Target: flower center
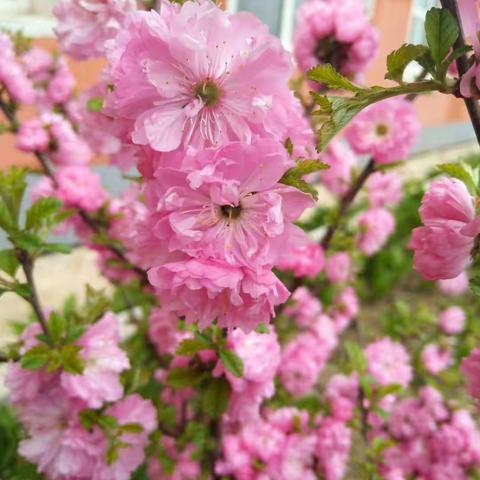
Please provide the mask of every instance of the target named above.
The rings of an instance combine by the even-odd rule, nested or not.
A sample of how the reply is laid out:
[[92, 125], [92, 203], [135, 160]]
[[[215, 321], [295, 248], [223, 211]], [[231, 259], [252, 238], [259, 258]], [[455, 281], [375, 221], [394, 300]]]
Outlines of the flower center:
[[236, 219], [240, 216], [242, 209], [241, 205], [237, 206], [224, 205], [220, 207], [220, 208], [222, 216], [230, 220]]
[[318, 60], [323, 63], [329, 63], [336, 69], [340, 71], [348, 59], [350, 44], [338, 42], [334, 37], [327, 37], [320, 40], [317, 44], [315, 51], [315, 55]]
[[386, 136], [388, 132], [388, 126], [385, 124], [384, 124], [381, 123], [376, 126], [376, 134], [379, 136]]
[[212, 106], [216, 104], [220, 98], [222, 94], [222, 92], [213, 81], [209, 80], [204, 81], [199, 83], [194, 86], [194, 90], [195, 96], [200, 98], [203, 102], [205, 106]]

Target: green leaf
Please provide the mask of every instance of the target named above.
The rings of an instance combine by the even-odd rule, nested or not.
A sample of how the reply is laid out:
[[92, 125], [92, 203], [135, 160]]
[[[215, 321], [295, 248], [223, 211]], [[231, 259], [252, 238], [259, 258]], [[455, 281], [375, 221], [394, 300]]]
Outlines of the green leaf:
[[316, 66], [307, 72], [307, 76], [310, 80], [327, 85], [330, 88], [347, 90], [355, 93], [361, 91], [362, 88], [354, 84], [347, 78], [338, 72], [332, 65], [327, 63], [327, 64]]
[[476, 276], [471, 278], [470, 281], [470, 289], [475, 296], [480, 298], [480, 275], [478, 275]]
[[266, 324], [262, 322], [263, 323], [258, 324], [256, 328], [255, 327], [255, 332], [262, 334], [270, 333], [269, 332], [269, 326]]
[[200, 338], [196, 338], [192, 339], [184, 339], [180, 344], [176, 351], [177, 355], [184, 356], [193, 356], [200, 351], [212, 348], [212, 343], [207, 342]]
[[104, 102], [104, 98], [102, 97], [91, 97], [87, 102], [87, 109], [92, 112], [100, 112], [103, 108]]
[[308, 183], [301, 178], [305, 175], [330, 168], [328, 165], [318, 160], [312, 159], [305, 159], [299, 158], [296, 163], [296, 166], [288, 170], [279, 181], [280, 183], [291, 186], [311, 195], [316, 199], [319, 193]]
[[228, 381], [225, 377], [221, 377], [217, 378], [213, 378], [209, 380], [203, 392], [202, 399], [202, 408], [205, 413], [213, 418], [218, 418], [227, 410], [230, 396], [230, 385]]
[[345, 349], [351, 364], [353, 370], [361, 373], [366, 371], [368, 365], [367, 360], [361, 347], [358, 343], [347, 341], [344, 344]]
[[31, 290], [30, 286], [26, 283], [17, 283], [12, 287], [12, 291], [23, 298], [29, 298], [31, 295]]
[[42, 239], [38, 235], [25, 231], [20, 231], [14, 233], [10, 235], [11, 240], [14, 245], [20, 249], [32, 253], [37, 252], [43, 244]]
[[63, 204], [60, 200], [52, 197], [46, 197], [38, 200], [27, 210], [26, 217], [26, 221], [25, 225], [28, 230], [32, 230], [35, 232], [47, 226], [51, 223], [53, 216], [59, 211]]
[[104, 430], [115, 430], [118, 426], [118, 422], [117, 418], [111, 415], [102, 415], [97, 418], [97, 424]]
[[445, 164], [436, 165], [438, 169], [452, 177], [456, 178], [462, 181], [466, 186], [469, 191], [472, 195], [477, 195], [477, 188], [474, 180], [472, 175], [464, 164], [460, 163], [443, 163]]
[[173, 388], [178, 389], [194, 386], [198, 384], [205, 379], [205, 372], [200, 372], [192, 368], [184, 367], [180, 367], [176, 368], [173, 368], [169, 370], [167, 378], [166, 383]]
[[57, 313], [53, 311], [50, 315], [49, 322], [48, 322], [51, 338], [53, 342], [58, 342], [63, 336], [65, 332], [67, 324], [65, 318]]
[[459, 27], [454, 17], [447, 9], [437, 8], [432, 8], [427, 13], [425, 19], [425, 30], [427, 42], [430, 48], [432, 58], [437, 66], [442, 62], [457, 39], [459, 35]]
[[0, 270], [2, 270], [12, 277], [14, 277], [19, 266], [19, 263], [15, 254], [14, 250], [9, 249], [7, 250], [0, 250]]
[[21, 367], [25, 369], [36, 370], [46, 366], [50, 360], [51, 356], [51, 349], [46, 345], [42, 344], [33, 347], [24, 354], [21, 358]]
[[55, 253], [68, 254], [72, 251], [72, 247], [69, 245], [61, 243], [42, 243], [39, 249], [41, 253]]
[[6, 204], [0, 199], [0, 228], [4, 230], [8, 233], [12, 231], [15, 227], [15, 223], [8, 209]]
[[121, 425], [120, 430], [126, 433], [141, 433], [145, 430], [144, 429], [142, 425], [138, 423], [126, 423], [128, 424]]
[[11, 216], [12, 220], [15, 224], [18, 222], [21, 204], [26, 187], [26, 170], [16, 167], [11, 167], [5, 172], [0, 172], [0, 197], [6, 205], [8, 211]]
[[470, 52], [474, 48], [468, 45], [464, 45], [450, 53], [446, 59], [442, 63], [438, 69], [438, 79], [444, 79], [447, 73], [449, 66], [459, 58]]
[[227, 349], [219, 349], [219, 355], [221, 360], [225, 368], [232, 373], [235, 377], [242, 377], [244, 368], [243, 362], [239, 356], [233, 350]]
[[75, 375], [79, 375], [83, 373], [84, 369], [84, 362], [79, 353], [82, 347], [75, 345], [66, 345], [61, 348], [60, 352], [60, 356], [61, 362], [60, 364], [66, 372], [71, 373]]
[[385, 78], [402, 82], [404, 70], [413, 61], [424, 55], [428, 50], [426, 46], [422, 45], [404, 44], [398, 49], [389, 54], [387, 58], [387, 64], [388, 72], [385, 77]]

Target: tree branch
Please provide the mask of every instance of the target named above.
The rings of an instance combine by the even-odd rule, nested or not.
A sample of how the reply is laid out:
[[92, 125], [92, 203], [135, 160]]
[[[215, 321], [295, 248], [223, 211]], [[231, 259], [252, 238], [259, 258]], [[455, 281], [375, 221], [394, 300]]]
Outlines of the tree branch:
[[[472, 98], [463, 98], [477, 139], [480, 146], [480, 110], [478, 101]], [[448, 9], [460, 25], [460, 33], [455, 43], [453, 48], [457, 49], [466, 45], [462, 27], [462, 25], [456, 0], [441, 0], [441, 4], [442, 8]], [[468, 71], [469, 67], [467, 56], [463, 55], [456, 60], [458, 72], [460, 78]]]

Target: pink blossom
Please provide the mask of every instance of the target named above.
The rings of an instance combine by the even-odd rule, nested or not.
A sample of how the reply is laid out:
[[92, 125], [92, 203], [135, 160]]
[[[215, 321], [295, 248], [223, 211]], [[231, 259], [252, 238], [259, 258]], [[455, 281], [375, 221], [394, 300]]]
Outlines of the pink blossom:
[[322, 153], [320, 159], [331, 167], [321, 172], [321, 183], [327, 187], [331, 192], [337, 195], [342, 195], [346, 193], [351, 183], [352, 169], [357, 164], [357, 159], [355, 155], [346, 143], [334, 139]]
[[77, 375], [62, 371], [61, 380], [62, 386], [69, 395], [82, 399], [90, 408], [99, 408], [106, 402], [118, 401], [123, 396], [123, 388], [120, 381], [120, 374], [129, 368], [130, 364], [127, 356], [119, 347], [118, 321], [114, 313], [108, 312], [96, 323], [90, 326], [77, 343], [81, 347], [80, 356], [85, 364], [83, 374]]
[[474, 239], [479, 230], [475, 218], [473, 200], [464, 184], [460, 180], [449, 178], [444, 178], [434, 182], [424, 196], [419, 212], [424, 225], [413, 230], [409, 247], [415, 251], [414, 258], [415, 269], [421, 273], [424, 278], [432, 280], [445, 279], [457, 277], [471, 262], [471, 253], [474, 243]]
[[359, 301], [355, 291], [352, 287], [347, 287], [339, 293], [335, 299], [333, 307], [331, 309], [330, 313], [334, 322], [337, 333], [342, 332], [350, 323], [352, 319], [358, 315], [359, 311]]
[[56, 62], [54, 73], [49, 81], [46, 92], [49, 102], [54, 105], [64, 104], [71, 98], [76, 84], [75, 78], [69, 67], [65, 58], [61, 56]]
[[149, 271], [149, 280], [156, 289], [164, 307], [180, 316], [185, 316], [188, 323], [198, 321], [201, 329], [209, 326], [216, 318], [219, 326], [229, 328], [237, 326], [245, 330], [250, 330], [260, 323], [269, 323], [270, 318], [274, 313], [274, 307], [285, 302], [288, 298], [289, 294], [283, 284], [269, 271], [254, 274], [248, 270], [206, 260], [186, 259], [153, 268]]
[[408, 157], [418, 137], [420, 126], [415, 110], [411, 103], [401, 97], [396, 97], [371, 105], [357, 115], [346, 131], [346, 136], [355, 152], [361, 154], [370, 154], [377, 163], [384, 164], [404, 159]]
[[150, 400], [146, 400], [136, 394], [131, 394], [107, 409], [105, 413], [116, 418], [120, 426], [133, 423], [137, 424], [142, 427], [142, 431], [137, 433], [122, 433], [119, 439], [127, 445], [120, 449], [118, 457], [110, 466], [104, 463], [95, 470], [92, 480], [129, 480], [133, 471], [141, 465], [145, 458], [144, 450], [148, 443], [149, 436], [157, 427], [157, 416], [155, 407]]
[[348, 377], [344, 375], [338, 374], [331, 377], [326, 387], [326, 397], [329, 402], [333, 418], [343, 421], [349, 421], [352, 417], [354, 408], [356, 404], [359, 391], [358, 379], [355, 374]]
[[424, 366], [427, 371], [432, 374], [437, 374], [442, 371], [448, 368], [453, 362], [452, 353], [451, 349], [447, 348], [441, 348], [438, 344], [432, 343], [425, 346], [421, 354], [421, 358]]
[[440, 290], [445, 294], [451, 296], [455, 296], [460, 295], [464, 293], [468, 290], [469, 284], [469, 280], [466, 272], [461, 272], [458, 276], [450, 279], [437, 280], [437, 284]]
[[341, 283], [347, 281], [350, 275], [351, 265], [350, 255], [346, 252], [338, 252], [333, 254], [326, 259], [325, 268], [325, 272], [328, 280], [333, 283]]
[[[138, 12], [129, 16], [125, 27], [108, 49], [109, 71], [114, 90], [107, 99], [107, 112], [113, 116], [129, 120], [132, 124], [132, 139], [135, 144], [147, 145], [159, 152], [169, 152], [188, 145], [196, 147], [219, 146], [229, 141], [240, 140], [249, 143], [255, 134], [278, 139], [283, 142], [287, 138], [286, 129], [294, 116], [300, 119], [298, 104], [287, 85], [292, 72], [292, 62], [278, 39], [270, 35], [267, 28], [252, 15], [244, 13], [232, 15], [222, 10], [212, 2], [203, 0], [199, 2], [186, 2], [182, 7], [163, 0], [160, 5], [160, 12]], [[134, 83], [136, 95], [130, 94]], [[304, 128], [299, 121], [298, 128]]]
[[369, 203], [372, 208], [376, 208], [395, 205], [399, 202], [402, 197], [402, 182], [399, 176], [394, 172], [374, 172], [366, 182], [366, 184]]
[[[180, 170], [162, 168], [157, 170], [155, 180], [149, 183], [147, 195], [154, 196], [157, 207], [155, 233], [158, 238], [167, 242], [170, 251], [180, 250], [191, 256], [211, 258], [233, 265], [241, 265], [256, 269], [266, 266], [270, 269], [289, 246], [305, 236], [292, 222], [312, 203], [311, 198], [298, 190], [277, 183], [290, 164], [286, 151], [278, 142], [271, 140], [255, 141], [252, 145], [231, 143], [219, 149], [204, 150], [188, 159], [191, 168]], [[321, 265], [321, 252], [315, 251], [317, 262]]]
[[313, 325], [322, 311], [322, 306], [319, 300], [311, 294], [309, 289], [305, 287], [298, 287], [290, 298], [289, 303], [284, 310], [285, 314], [295, 318], [295, 321], [298, 326], [304, 327], [308, 327]]
[[34, 119], [22, 123], [17, 133], [16, 140], [16, 147], [20, 150], [27, 152], [45, 152], [48, 148], [50, 139], [48, 133], [45, 129], [43, 123], [38, 119]]
[[344, 422], [330, 418], [326, 418], [321, 424], [317, 432], [317, 449], [316, 453], [323, 471], [326, 480], [341, 480], [345, 475], [347, 468], [349, 454], [351, 446], [352, 436], [351, 430], [346, 426]]
[[350, 0], [335, 1], [331, 0], [311, 0], [303, 3], [297, 12], [297, 27], [295, 32], [294, 45], [295, 56], [301, 70], [306, 71], [320, 63], [329, 63], [342, 73], [346, 75], [357, 75], [363, 71], [375, 56], [378, 46], [378, 34], [368, 21], [363, 4]]
[[466, 378], [467, 387], [468, 391], [476, 400], [480, 400], [480, 349], [476, 348], [471, 351], [469, 356], [465, 358], [462, 362], [461, 369]]
[[461, 307], [455, 306], [451, 306], [441, 312], [439, 319], [439, 323], [440, 327], [445, 333], [454, 335], [460, 333], [464, 330], [466, 319], [466, 315], [464, 311]]
[[282, 270], [292, 271], [295, 277], [309, 277], [314, 278], [321, 272], [324, 266], [324, 252], [322, 247], [317, 243], [311, 242], [306, 245], [294, 247], [286, 252], [276, 266]]
[[150, 341], [154, 345], [157, 352], [160, 355], [174, 354], [179, 344], [182, 337], [182, 333], [178, 329], [179, 318], [161, 308], [153, 309], [149, 319], [149, 328], [148, 333]]
[[393, 384], [398, 384], [406, 388], [412, 379], [412, 368], [410, 364], [410, 357], [404, 346], [399, 343], [393, 342], [390, 338], [386, 337], [368, 345], [365, 350], [365, 355], [368, 362], [368, 371], [379, 385], [383, 386]]
[[374, 254], [380, 250], [385, 244], [395, 228], [395, 219], [389, 211], [383, 208], [373, 208], [362, 213], [359, 217], [358, 222], [360, 229], [357, 241], [360, 251], [369, 256]]
[[81, 60], [100, 56], [104, 54], [106, 42], [124, 28], [126, 15], [136, 9], [136, 3], [132, 0], [59, 0], [54, 9], [54, 14], [59, 22], [55, 29], [62, 50], [76, 59]]

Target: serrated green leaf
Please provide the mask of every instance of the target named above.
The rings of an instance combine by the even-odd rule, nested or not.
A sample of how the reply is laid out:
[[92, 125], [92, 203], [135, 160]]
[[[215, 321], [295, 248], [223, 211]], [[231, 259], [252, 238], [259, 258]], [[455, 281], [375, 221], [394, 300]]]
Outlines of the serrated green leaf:
[[10, 233], [15, 227], [15, 223], [5, 203], [0, 199], [0, 228], [4, 230], [8, 233]]
[[425, 19], [425, 27], [426, 39], [431, 52], [432, 59], [437, 66], [440, 65], [457, 39], [459, 34], [459, 26], [452, 14], [447, 9], [437, 8], [434, 7], [427, 12]]
[[67, 324], [65, 318], [57, 313], [53, 311], [50, 315], [49, 322], [48, 322], [51, 338], [53, 342], [58, 342], [63, 336], [65, 332]]
[[32, 253], [37, 252], [43, 244], [42, 239], [36, 234], [25, 231], [19, 231], [10, 235], [10, 238], [14, 245], [20, 249]]
[[302, 177], [311, 173], [330, 168], [327, 164], [315, 159], [305, 159], [301, 158], [296, 161], [296, 166], [288, 170], [279, 181], [280, 183], [291, 186], [311, 195], [316, 199], [319, 193], [307, 182]]
[[230, 385], [228, 381], [225, 377], [221, 377], [217, 378], [213, 378], [209, 380], [203, 392], [202, 399], [202, 409], [205, 413], [213, 418], [218, 418], [227, 410], [230, 396]]
[[19, 263], [15, 254], [14, 250], [9, 249], [7, 250], [0, 250], [0, 270], [2, 270], [12, 277], [14, 277], [19, 266]]
[[238, 377], [242, 377], [244, 368], [242, 359], [232, 350], [224, 348], [219, 350], [219, 355], [222, 362], [225, 368], [235, 376]]
[[319, 83], [324, 84], [333, 89], [340, 89], [350, 91], [355, 93], [360, 91], [363, 89], [356, 85], [336, 70], [332, 65], [327, 63], [327, 64], [316, 66], [307, 72], [307, 76], [309, 79]]
[[166, 383], [173, 388], [180, 389], [196, 385], [206, 378], [205, 373], [192, 368], [185, 367], [171, 368], [168, 373]]
[[176, 354], [182, 356], [192, 356], [201, 351], [207, 349], [212, 348], [212, 344], [203, 340], [199, 338], [195, 338], [193, 339], [185, 339], [182, 341], [177, 349]]
[[42, 253], [56, 253], [67, 254], [71, 253], [72, 249], [73, 248], [69, 245], [61, 243], [42, 243], [40, 247], [39, 246], [39, 251]]
[[97, 418], [96, 422], [102, 429], [107, 430], [115, 430], [118, 426], [118, 422], [117, 418], [111, 415], [102, 415]]
[[474, 180], [472, 174], [468, 170], [466, 166], [461, 163], [445, 163], [443, 164], [437, 165], [437, 168], [450, 176], [460, 180], [464, 183], [469, 191], [473, 195], [477, 195], [477, 188]]
[[81, 347], [74, 345], [66, 345], [60, 348], [60, 364], [66, 372], [76, 375], [79, 375], [83, 373], [85, 365], [83, 360], [80, 356]]
[[6, 206], [9, 213], [14, 224], [18, 222], [21, 204], [26, 187], [26, 170], [16, 167], [11, 167], [5, 172], [0, 172], [0, 197]]
[[38, 200], [27, 210], [26, 217], [26, 221], [25, 225], [28, 230], [32, 230], [36, 232], [46, 225], [51, 221], [51, 217], [58, 212], [58, 211], [63, 205], [61, 201], [52, 197], [46, 197]]
[[33, 347], [24, 354], [21, 358], [20, 362], [22, 368], [27, 369], [36, 370], [46, 366], [50, 360], [51, 356], [51, 349], [47, 345], [43, 344], [41, 345], [37, 345]]
[[388, 72], [384, 78], [395, 80], [401, 82], [402, 80], [405, 69], [411, 62], [426, 54], [428, 50], [427, 46], [422, 45], [404, 44], [398, 49], [389, 54], [387, 58], [387, 66]]
[[92, 112], [99, 112], [103, 109], [104, 99], [103, 97], [91, 97], [87, 102], [87, 109]]

